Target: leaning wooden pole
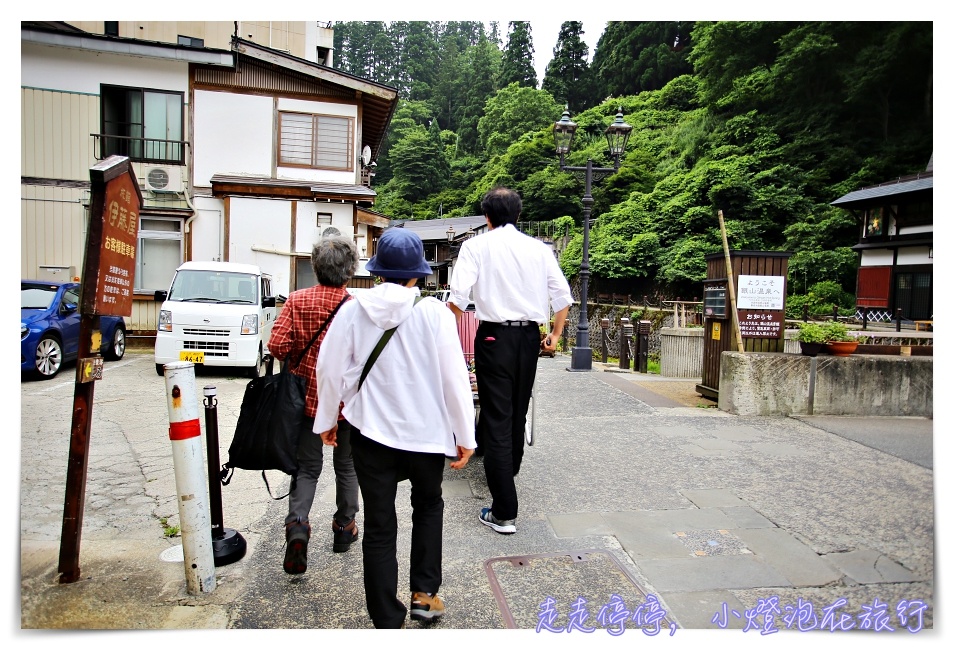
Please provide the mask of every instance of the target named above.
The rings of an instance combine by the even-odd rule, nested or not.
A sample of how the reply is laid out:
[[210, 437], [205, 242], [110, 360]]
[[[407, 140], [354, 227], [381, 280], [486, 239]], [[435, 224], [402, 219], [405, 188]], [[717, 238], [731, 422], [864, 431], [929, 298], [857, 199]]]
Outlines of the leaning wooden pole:
[[723, 212], [720, 208], [718, 215], [725, 259], [728, 289], [735, 335], [738, 352], [745, 353], [741, 332], [737, 308], [732, 267], [723, 214]]

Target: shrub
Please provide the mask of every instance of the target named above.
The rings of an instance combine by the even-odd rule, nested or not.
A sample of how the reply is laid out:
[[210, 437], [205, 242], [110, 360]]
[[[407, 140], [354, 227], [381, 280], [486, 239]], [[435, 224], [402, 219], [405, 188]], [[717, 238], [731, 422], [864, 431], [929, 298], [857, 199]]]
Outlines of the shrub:
[[848, 327], [843, 323], [835, 321], [832, 321], [825, 324], [822, 328], [825, 337], [824, 341], [852, 341], [855, 339], [848, 334]]
[[822, 343], [829, 339], [826, 338], [826, 330], [819, 324], [812, 322], [798, 324], [799, 330], [795, 337], [798, 341], [806, 343]]

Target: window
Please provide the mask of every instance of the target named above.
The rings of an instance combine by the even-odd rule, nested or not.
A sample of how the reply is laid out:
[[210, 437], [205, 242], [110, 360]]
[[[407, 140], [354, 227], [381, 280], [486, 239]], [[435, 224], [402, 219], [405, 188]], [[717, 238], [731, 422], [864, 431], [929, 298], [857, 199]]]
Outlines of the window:
[[866, 212], [866, 218], [865, 237], [879, 236], [883, 234], [884, 230], [883, 207], [875, 207], [873, 208], [869, 208]]
[[167, 289], [177, 268], [182, 262], [182, 218], [141, 217], [138, 239], [135, 282], [134, 290], [144, 292], [152, 292], [158, 289]]
[[182, 45], [194, 47], [204, 47], [204, 39], [180, 35], [177, 35], [177, 44]]
[[101, 104], [102, 136], [101, 150], [103, 158], [113, 155], [124, 155], [135, 161], [142, 161], [184, 164], [183, 119], [183, 93], [103, 85], [101, 89]]
[[107, 36], [119, 36], [119, 21], [104, 21], [104, 34]]
[[279, 165], [330, 169], [353, 170], [353, 118], [300, 113], [280, 112]]

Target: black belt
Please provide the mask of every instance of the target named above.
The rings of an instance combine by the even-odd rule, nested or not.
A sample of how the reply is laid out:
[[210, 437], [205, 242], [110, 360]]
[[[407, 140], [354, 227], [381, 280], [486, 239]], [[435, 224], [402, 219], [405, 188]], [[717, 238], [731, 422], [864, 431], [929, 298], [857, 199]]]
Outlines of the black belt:
[[509, 320], [502, 322], [487, 322], [487, 324], [508, 327], [518, 327], [537, 326], [537, 323], [535, 321], [527, 320]]

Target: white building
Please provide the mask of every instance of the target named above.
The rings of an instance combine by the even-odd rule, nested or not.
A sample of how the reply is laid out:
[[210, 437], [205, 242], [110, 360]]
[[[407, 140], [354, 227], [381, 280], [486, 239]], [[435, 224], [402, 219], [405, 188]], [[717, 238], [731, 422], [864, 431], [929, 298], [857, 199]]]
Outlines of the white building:
[[[21, 23], [22, 165], [21, 170], [21, 274], [23, 278], [75, 276], [83, 266], [90, 167], [112, 154], [129, 156], [143, 191], [133, 314], [127, 321], [129, 331], [154, 332], [158, 306], [153, 300], [154, 290], [166, 288], [177, 265], [186, 260], [221, 260], [256, 264], [272, 275], [275, 293], [283, 295], [314, 282], [309, 266], [310, 247], [321, 234], [335, 231], [353, 238], [364, 255], [370, 256], [387, 219], [371, 211], [376, 194], [370, 187], [373, 166], [397, 102], [397, 90], [329, 68], [318, 61], [331, 61], [331, 29], [319, 23], [224, 23]], [[224, 41], [224, 26], [234, 26], [226, 47], [205, 47]], [[137, 31], [153, 41], [125, 36]], [[277, 47], [257, 43], [266, 39]]]

